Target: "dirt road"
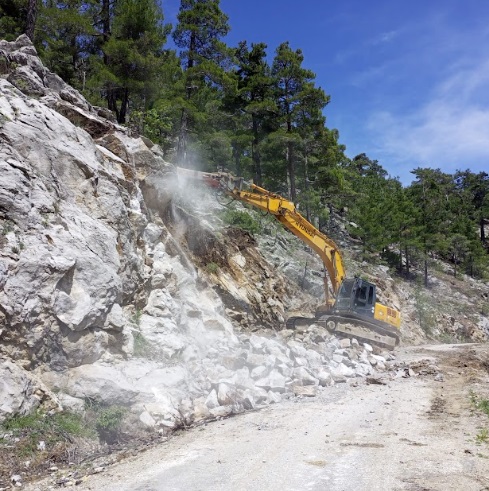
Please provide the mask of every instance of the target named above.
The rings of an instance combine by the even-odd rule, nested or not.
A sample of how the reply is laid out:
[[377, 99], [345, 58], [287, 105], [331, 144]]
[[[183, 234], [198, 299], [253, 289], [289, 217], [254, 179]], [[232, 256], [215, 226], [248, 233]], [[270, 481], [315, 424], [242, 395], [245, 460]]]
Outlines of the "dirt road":
[[386, 385], [366, 384], [363, 380], [356, 388], [344, 384], [326, 389], [315, 399], [292, 401], [190, 430], [172, 438], [169, 442], [106, 469], [104, 473], [91, 476], [76, 489], [113, 491], [254, 490], [329, 490], [334, 491], [353, 490], [472, 491], [489, 490], [489, 443], [475, 440], [484, 440], [484, 427], [489, 428], [489, 417], [475, 410], [471, 397], [475, 395], [489, 398], [488, 380], [489, 349], [487, 345], [443, 346], [398, 350], [398, 360], [409, 361], [417, 376], [392, 379], [385, 377]]

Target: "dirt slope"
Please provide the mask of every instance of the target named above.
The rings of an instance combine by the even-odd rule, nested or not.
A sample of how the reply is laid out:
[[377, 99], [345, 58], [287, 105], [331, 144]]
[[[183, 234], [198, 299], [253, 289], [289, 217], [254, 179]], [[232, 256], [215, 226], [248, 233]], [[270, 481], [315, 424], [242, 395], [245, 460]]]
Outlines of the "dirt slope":
[[[250, 490], [254, 489], [281, 490], [406, 490], [413, 491], [478, 490], [489, 489], [489, 447], [487, 442], [476, 442], [486, 434], [482, 428], [489, 427], [489, 417], [476, 410], [472, 400], [475, 395], [487, 399], [489, 392], [485, 387], [489, 379], [487, 368], [489, 349], [488, 345], [446, 345], [406, 348], [398, 352], [397, 364], [391, 373], [380, 380], [360, 381], [358, 386], [341, 385], [325, 390], [315, 399], [296, 400], [193, 429], [175, 436], [168, 442], [83, 479], [77, 489], [113, 491], [118, 490]], [[48, 482], [27, 489], [46, 489]], [[404, 378], [401, 373], [413, 375]]]

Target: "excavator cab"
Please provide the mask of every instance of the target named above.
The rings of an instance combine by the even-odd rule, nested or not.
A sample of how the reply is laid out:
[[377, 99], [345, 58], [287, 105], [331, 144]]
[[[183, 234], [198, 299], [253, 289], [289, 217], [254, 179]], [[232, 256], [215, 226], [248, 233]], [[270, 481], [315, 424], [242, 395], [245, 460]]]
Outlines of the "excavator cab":
[[374, 317], [374, 313], [376, 300], [376, 286], [373, 284], [359, 278], [355, 278], [353, 279], [345, 279], [342, 283], [337, 295], [335, 303], [333, 307], [333, 312], [354, 312], [363, 316]]

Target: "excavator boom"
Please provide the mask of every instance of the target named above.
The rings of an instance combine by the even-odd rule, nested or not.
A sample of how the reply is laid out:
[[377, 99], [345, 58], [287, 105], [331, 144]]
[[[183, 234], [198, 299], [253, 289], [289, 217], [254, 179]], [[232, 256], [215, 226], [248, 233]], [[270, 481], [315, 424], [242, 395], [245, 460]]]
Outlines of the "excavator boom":
[[[257, 208], [267, 212], [272, 215], [291, 232], [308, 245], [320, 256], [327, 271], [331, 284], [331, 289], [335, 297], [345, 276], [345, 271], [342, 258], [338, 248], [334, 242], [318, 230], [299, 213], [292, 202], [280, 196], [270, 192], [252, 183], [250, 192], [234, 189], [230, 193], [238, 199]], [[326, 301], [328, 304], [329, 290], [328, 285], [325, 283]]]
[[[290, 231], [310, 247], [320, 256], [327, 271], [331, 284], [331, 289], [335, 297], [346, 275], [341, 254], [337, 245], [331, 239], [321, 232], [302, 216], [296, 209], [294, 203], [277, 194], [271, 192], [254, 184], [249, 185], [250, 191], [242, 190], [243, 179], [227, 173], [208, 173], [178, 168], [179, 175], [201, 180], [211, 187], [221, 189], [238, 200], [253, 206], [272, 215]], [[325, 285], [327, 304], [329, 295], [327, 285]]]

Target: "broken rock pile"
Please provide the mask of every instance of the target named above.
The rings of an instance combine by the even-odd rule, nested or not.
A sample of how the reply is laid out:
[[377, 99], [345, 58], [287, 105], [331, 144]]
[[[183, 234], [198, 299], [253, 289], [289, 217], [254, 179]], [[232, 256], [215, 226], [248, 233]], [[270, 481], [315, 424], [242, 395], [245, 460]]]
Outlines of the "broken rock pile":
[[321, 388], [356, 380], [360, 377], [372, 376], [387, 369], [395, 357], [390, 353], [375, 354], [380, 351], [366, 343], [360, 343], [354, 339], [338, 339], [320, 326], [314, 325], [301, 332], [286, 330], [277, 332], [273, 338], [262, 336], [241, 334], [239, 349], [231, 352], [215, 353], [213, 358], [205, 360], [210, 391], [206, 396], [196, 399], [194, 419], [226, 416], [249, 409], [254, 409], [289, 398], [297, 396], [311, 397], [316, 395]]

